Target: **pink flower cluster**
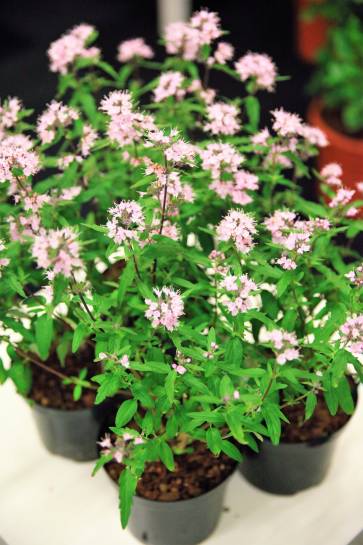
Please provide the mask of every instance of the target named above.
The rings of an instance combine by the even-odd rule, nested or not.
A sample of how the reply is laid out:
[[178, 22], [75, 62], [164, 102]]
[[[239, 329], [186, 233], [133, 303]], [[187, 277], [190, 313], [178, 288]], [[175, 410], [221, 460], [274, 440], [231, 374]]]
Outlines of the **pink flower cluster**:
[[235, 316], [240, 313], [244, 313], [257, 305], [253, 296], [253, 292], [257, 289], [257, 285], [245, 274], [238, 276], [228, 275], [222, 280], [221, 285], [227, 292], [231, 292], [234, 295], [233, 300], [230, 296], [227, 300], [223, 301], [223, 303], [232, 315]]
[[182, 87], [184, 81], [184, 77], [181, 72], [175, 71], [167, 71], [160, 76], [158, 84], [154, 91], [154, 102], [160, 102], [164, 100], [169, 97], [174, 96], [179, 100], [183, 98], [185, 94], [185, 90]]
[[222, 172], [233, 173], [237, 172], [238, 168], [244, 160], [244, 158], [234, 147], [229, 144], [223, 143], [212, 143], [207, 145], [207, 147], [199, 152], [199, 154], [202, 160], [202, 168], [211, 171], [213, 180], [221, 177]]
[[216, 39], [220, 37], [222, 33], [220, 26], [220, 21], [219, 17], [216, 13], [205, 10], [201, 10], [193, 15], [190, 21], [186, 23], [182, 22], [177, 22], [169, 24], [166, 28], [165, 35], [165, 46], [168, 54], [179, 55], [186, 60], [197, 60], [200, 50], [203, 45], [210, 44]]
[[4, 135], [6, 130], [14, 126], [18, 120], [18, 116], [22, 108], [22, 104], [20, 100], [16, 97], [9, 97], [1, 106], [0, 102], [0, 138]]
[[9, 192], [12, 194], [18, 191], [19, 187], [17, 183], [17, 177], [13, 173], [13, 168], [20, 169], [25, 177], [34, 176], [40, 169], [40, 159], [36, 152], [29, 150], [29, 140], [13, 137], [8, 137], [0, 142], [0, 184], [6, 181], [10, 181], [12, 184]]
[[209, 187], [217, 193], [217, 195], [223, 199], [230, 197], [233, 203], [244, 206], [252, 202], [252, 198], [246, 191], [254, 191], [258, 189], [259, 181], [257, 176], [245, 170], [241, 169], [236, 172], [232, 180], [223, 181], [219, 179], [212, 181]]
[[255, 221], [250, 215], [240, 210], [230, 210], [223, 220], [219, 224], [217, 227], [217, 236], [220, 241], [229, 241], [234, 243], [238, 251], [245, 254], [250, 252], [254, 245], [253, 236], [256, 232]]
[[274, 350], [277, 354], [276, 360], [278, 364], [282, 365], [289, 361], [297, 360], [301, 356], [298, 348], [298, 341], [295, 333], [276, 329], [265, 333], [265, 340], [271, 343]]
[[351, 205], [347, 210], [346, 208], [351, 202], [356, 192], [355, 190], [347, 189], [343, 184], [341, 178], [343, 174], [341, 166], [336, 163], [329, 163], [322, 168], [320, 175], [325, 183], [335, 190], [336, 193], [329, 203], [329, 207], [336, 209], [339, 214], [342, 213], [348, 217], [353, 217], [358, 213], [358, 209]]
[[269, 91], [273, 91], [277, 74], [276, 66], [272, 60], [268, 55], [249, 52], [238, 60], [235, 64], [235, 68], [240, 77], [243, 82], [252, 79], [258, 89], [264, 89]]
[[154, 55], [152, 48], [146, 44], [143, 38], [134, 38], [121, 42], [118, 47], [118, 53], [117, 58], [120, 62], [125, 63], [133, 60], [138, 58], [151, 59]]
[[121, 147], [127, 145], [138, 142], [146, 131], [155, 129], [154, 121], [152, 117], [139, 112], [133, 111], [131, 94], [127, 91], [114, 91], [102, 99], [100, 109], [106, 113], [110, 118], [107, 129], [107, 133], [110, 140], [116, 143]]
[[273, 126], [274, 131], [280, 136], [285, 137], [297, 136], [301, 135], [303, 128], [303, 124], [301, 118], [296, 114], [287, 112], [281, 108], [280, 109], [276, 109], [271, 112], [274, 119]]
[[61, 274], [68, 278], [78, 269], [83, 268], [83, 264], [80, 258], [80, 245], [77, 239], [77, 235], [69, 226], [61, 229], [54, 229], [47, 231], [43, 229], [33, 237], [32, 255], [36, 259], [38, 268], [48, 269], [47, 276], [49, 280], [53, 280], [56, 275]]
[[206, 132], [210, 132], [214, 135], [234, 135], [240, 130], [241, 126], [238, 120], [239, 111], [237, 107], [231, 104], [220, 102], [216, 102], [207, 107], [207, 111], [208, 123], [205, 124], [204, 129]]
[[226, 257], [224, 253], [216, 250], [213, 250], [208, 256], [210, 260], [212, 265], [212, 269], [208, 271], [210, 275], [211, 274], [214, 275], [219, 274], [224, 276], [228, 273], [229, 267], [225, 265], [226, 261]]
[[349, 318], [340, 328], [340, 334], [341, 340], [343, 347], [350, 351], [353, 356], [358, 357], [363, 356], [363, 314], [357, 315], [359, 316]]
[[[272, 241], [289, 251], [300, 254], [310, 251], [311, 247], [312, 237], [317, 231], [324, 231], [329, 230], [330, 224], [328, 220], [319, 218], [314, 220], [299, 220], [295, 212], [284, 210], [277, 210], [273, 215], [264, 221], [265, 226], [270, 232], [272, 236]], [[288, 260], [284, 268], [294, 268]], [[283, 266], [283, 262], [278, 263]]]
[[196, 148], [193, 144], [188, 143], [181, 139], [179, 139], [173, 143], [164, 151], [166, 159], [171, 162], [175, 164], [186, 164], [193, 165], [196, 153]]
[[350, 282], [358, 287], [363, 287], [363, 265], [360, 265], [353, 270], [349, 272], [345, 275], [350, 281]]
[[213, 61], [214, 63], [214, 61], [220, 64], [226, 64], [226, 62], [232, 59], [234, 54], [234, 48], [230, 43], [226, 42], [219, 42], [214, 53], [214, 57], [212, 57]]
[[112, 441], [110, 434], [106, 433], [104, 437], [98, 443], [101, 448], [101, 456], [107, 456], [112, 455], [113, 459], [118, 463], [121, 464], [125, 456], [127, 456], [130, 447], [140, 445], [144, 443], [144, 439], [141, 437], [133, 433], [125, 432], [122, 436], [118, 436], [114, 441]]
[[111, 215], [111, 219], [107, 222], [108, 236], [116, 242], [116, 244], [122, 244], [125, 242], [139, 239], [139, 234], [145, 230], [145, 221], [141, 206], [136, 201], [121, 201], [108, 210], [109, 214]]
[[[0, 255], [0, 278], [1, 276], [1, 272], [3, 268], [7, 266], [10, 262], [11, 261], [7, 258]], [[6, 248], [2, 240], [0, 238], [0, 252], [4, 251]]]
[[84, 58], [98, 58], [100, 54], [100, 50], [95, 47], [88, 47], [87, 43], [91, 36], [95, 30], [93, 26], [86, 24], [82, 24], [73, 28], [51, 44], [48, 50], [48, 56], [50, 60], [50, 70], [53, 72], [58, 72], [61, 74], [66, 74], [71, 66], [77, 59]]
[[179, 319], [184, 313], [184, 304], [179, 293], [172, 288], [164, 286], [160, 289], [155, 287], [153, 291], [156, 296], [157, 300], [146, 299], [145, 302], [148, 307], [145, 313], [146, 318], [150, 320], [153, 327], [164, 326], [168, 331], [172, 331], [179, 326]]
[[73, 123], [73, 121], [79, 118], [78, 112], [74, 109], [61, 103], [63, 102], [52, 101], [44, 112], [40, 116], [37, 123], [37, 132], [42, 143], [43, 144], [50, 144], [55, 138], [57, 129], [63, 127], [63, 128], [67, 127]]

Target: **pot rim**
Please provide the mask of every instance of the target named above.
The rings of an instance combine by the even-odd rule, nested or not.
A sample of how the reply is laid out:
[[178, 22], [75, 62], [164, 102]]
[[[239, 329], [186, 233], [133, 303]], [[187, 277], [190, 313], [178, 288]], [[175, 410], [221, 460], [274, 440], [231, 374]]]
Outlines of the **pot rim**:
[[[223, 485], [227, 484], [227, 483], [237, 471], [239, 463], [237, 461], [231, 473], [224, 478], [219, 484], [206, 492], [201, 494], [198, 496], [190, 498], [168, 501], [153, 500], [140, 496], [136, 494], [133, 499], [149, 505], [162, 505], [166, 506], [171, 505], [179, 505], [184, 504], [187, 502], [196, 501], [207, 496], [210, 496], [215, 491]], [[103, 466], [103, 469], [113, 484], [118, 488], [119, 486], [117, 482], [112, 478], [106, 470], [105, 466]]]
[[25, 399], [30, 408], [38, 410], [40, 412], [46, 412], [50, 413], [52, 412], [56, 414], [64, 414], [66, 413], [71, 414], [75, 414], [92, 412], [99, 405], [94, 405], [88, 408], [84, 407], [77, 409], [64, 409], [49, 407], [44, 406], [30, 398], [26, 397]]
[[322, 99], [317, 97], [312, 99], [308, 107], [307, 113], [307, 117], [309, 121], [313, 126], [317, 126], [324, 131], [328, 139], [330, 145], [335, 145], [352, 154], [363, 155], [363, 138], [355, 138], [342, 132], [340, 132], [331, 126], [322, 116], [323, 103]]

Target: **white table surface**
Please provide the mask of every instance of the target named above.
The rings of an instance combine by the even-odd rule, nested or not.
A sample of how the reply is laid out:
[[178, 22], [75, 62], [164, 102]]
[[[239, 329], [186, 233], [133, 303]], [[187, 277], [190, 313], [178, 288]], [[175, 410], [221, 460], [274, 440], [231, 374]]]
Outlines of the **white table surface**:
[[[66, 460], [48, 453], [41, 444], [28, 406], [13, 390], [12, 385], [7, 383], [0, 388], [0, 416], [1, 428], [0, 451], [0, 536], [10, 545], [133, 545], [138, 543], [127, 531], [123, 532], [119, 525], [116, 490], [102, 470], [95, 478], [89, 477], [94, 463], [79, 463]], [[223, 513], [221, 521], [216, 531], [206, 543], [213, 545], [345, 545], [363, 528], [363, 395], [356, 413], [338, 441], [333, 464], [325, 482], [319, 486], [291, 497], [274, 496], [260, 491], [249, 485], [238, 473], [232, 478], [225, 503], [229, 510]]]

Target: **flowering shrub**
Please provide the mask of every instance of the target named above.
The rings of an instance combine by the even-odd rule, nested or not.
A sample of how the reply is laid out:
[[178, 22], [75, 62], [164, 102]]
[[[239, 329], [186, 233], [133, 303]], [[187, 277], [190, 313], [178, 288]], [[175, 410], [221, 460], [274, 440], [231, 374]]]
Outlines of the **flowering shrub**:
[[[34, 127], [26, 121], [19, 101], [11, 99], [2, 106], [1, 166], [2, 214], [11, 216], [2, 226], [1, 262], [3, 339], [7, 340], [11, 369], [0, 368], [2, 378], [11, 377], [25, 396], [31, 379], [28, 363], [46, 361], [53, 348], [62, 362], [69, 351], [77, 352], [84, 342], [90, 343], [103, 370], [90, 381], [83, 376], [67, 378], [78, 397], [84, 388], [97, 388], [96, 404], [122, 391], [125, 400], [119, 405], [112, 433], [100, 441], [101, 456], [95, 470], [113, 459], [124, 465], [120, 480], [121, 522], [126, 526], [138, 479], [149, 461], [160, 460], [172, 471], [175, 456], [202, 440], [217, 457], [221, 451], [237, 461], [241, 459], [238, 443], [256, 450], [263, 436], [278, 444], [286, 405], [305, 401], [307, 419], [313, 414], [318, 392], [322, 392], [330, 411], [355, 409], [345, 370], [351, 363], [360, 379], [363, 342], [361, 305], [362, 291], [362, 264], [348, 245], [338, 246], [339, 236], [351, 240], [362, 230], [362, 222], [350, 219], [357, 212], [350, 204], [338, 165], [329, 165], [316, 175], [324, 182], [329, 205], [310, 202], [302, 198], [299, 181], [312, 184], [306, 160], [328, 143], [324, 134], [281, 108], [271, 112], [271, 127], [260, 128], [258, 90], [272, 91], [278, 80], [277, 69], [270, 57], [250, 52], [233, 62], [234, 48], [226, 42], [213, 43], [223, 35], [218, 15], [202, 9], [187, 23], [176, 23], [167, 28], [164, 37], [167, 56], [161, 64], [151, 60], [154, 51], [140, 38], [119, 45], [118, 61], [130, 63], [115, 69], [103, 61], [99, 50], [91, 45], [96, 33], [87, 24], [72, 30], [50, 46], [51, 69], [60, 72], [57, 102], [51, 102]], [[246, 84], [246, 96], [229, 102], [208, 86], [215, 69]], [[157, 76], [144, 84], [140, 79], [140, 69], [158, 70]]]

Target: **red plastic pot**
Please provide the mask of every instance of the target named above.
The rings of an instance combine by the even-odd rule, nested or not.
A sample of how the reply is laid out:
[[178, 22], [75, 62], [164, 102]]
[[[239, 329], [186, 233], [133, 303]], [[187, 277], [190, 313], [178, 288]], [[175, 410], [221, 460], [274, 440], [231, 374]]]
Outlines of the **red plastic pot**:
[[[363, 139], [354, 138], [338, 131], [334, 128], [332, 128], [322, 115], [322, 102], [314, 98], [310, 105], [307, 113], [308, 123], [319, 128], [326, 134], [329, 142], [328, 146], [320, 149], [317, 161], [317, 167], [319, 170], [328, 163], [334, 162], [340, 164], [343, 170], [343, 179], [344, 185], [351, 189], [357, 190], [357, 183], [363, 181]], [[357, 191], [356, 199], [362, 200], [362, 195]], [[363, 209], [359, 216], [363, 217]]]
[[306, 62], [313, 63], [314, 64], [318, 50], [325, 45], [329, 23], [327, 20], [321, 17], [316, 17], [311, 20], [304, 20], [303, 15], [304, 11], [312, 4], [320, 0], [296, 0], [296, 46], [299, 57]]

